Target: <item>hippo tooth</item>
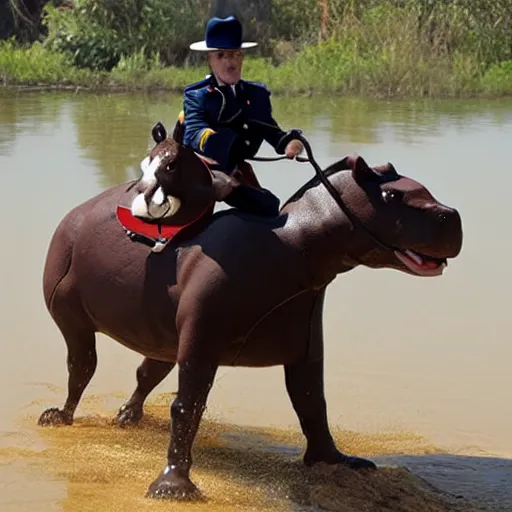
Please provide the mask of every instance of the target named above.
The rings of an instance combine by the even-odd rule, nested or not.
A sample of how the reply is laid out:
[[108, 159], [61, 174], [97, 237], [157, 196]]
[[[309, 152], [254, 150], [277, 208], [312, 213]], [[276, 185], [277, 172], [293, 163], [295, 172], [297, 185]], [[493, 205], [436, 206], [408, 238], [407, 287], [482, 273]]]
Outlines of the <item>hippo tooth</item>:
[[155, 192], [151, 200], [151, 202], [158, 206], [162, 206], [166, 199], [166, 198], [161, 187], [159, 187]]
[[417, 254], [410, 250], [406, 250], [405, 252], [407, 255], [408, 256], [419, 265], [423, 265], [423, 259], [418, 255]]
[[144, 196], [142, 193], [137, 195], [134, 199], [132, 203], [131, 210], [132, 215], [139, 217], [144, 217], [148, 216], [148, 212], [147, 205], [144, 198]]

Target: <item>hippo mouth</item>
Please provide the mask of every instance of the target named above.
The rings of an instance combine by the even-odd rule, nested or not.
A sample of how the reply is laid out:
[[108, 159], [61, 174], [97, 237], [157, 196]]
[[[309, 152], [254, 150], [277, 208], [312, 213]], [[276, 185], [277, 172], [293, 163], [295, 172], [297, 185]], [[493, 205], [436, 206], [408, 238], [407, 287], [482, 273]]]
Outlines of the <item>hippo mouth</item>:
[[394, 253], [398, 260], [412, 273], [419, 276], [428, 277], [438, 276], [442, 274], [447, 264], [447, 260], [423, 255], [408, 249], [407, 250], [401, 251], [395, 250]]

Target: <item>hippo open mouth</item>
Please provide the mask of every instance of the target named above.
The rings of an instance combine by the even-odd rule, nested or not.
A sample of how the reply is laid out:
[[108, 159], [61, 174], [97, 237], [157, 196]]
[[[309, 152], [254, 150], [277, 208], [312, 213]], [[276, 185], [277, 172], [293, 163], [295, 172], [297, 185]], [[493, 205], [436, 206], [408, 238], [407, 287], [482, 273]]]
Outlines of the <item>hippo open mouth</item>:
[[447, 259], [436, 258], [420, 254], [408, 249], [403, 251], [395, 250], [394, 253], [398, 260], [404, 265], [414, 274], [419, 276], [428, 277], [438, 276], [442, 274], [444, 269], [447, 265]]

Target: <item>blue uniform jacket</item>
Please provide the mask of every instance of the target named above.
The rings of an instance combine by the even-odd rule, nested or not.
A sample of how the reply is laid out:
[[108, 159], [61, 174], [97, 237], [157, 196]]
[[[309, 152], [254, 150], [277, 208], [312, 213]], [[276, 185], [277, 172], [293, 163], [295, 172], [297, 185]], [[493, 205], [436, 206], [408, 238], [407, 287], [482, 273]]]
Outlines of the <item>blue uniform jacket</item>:
[[269, 91], [265, 85], [242, 80], [236, 85], [236, 98], [230, 86], [219, 86], [213, 76], [184, 88], [184, 127], [183, 144], [191, 147], [197, 152], [218, 162], [221, 170], [231, 172], [237, 163], [256, 154], [265, 139], [279, 154], [283, 154], [286, 146], [291, 139], [290, 132], [284, 132], [273, 118]]

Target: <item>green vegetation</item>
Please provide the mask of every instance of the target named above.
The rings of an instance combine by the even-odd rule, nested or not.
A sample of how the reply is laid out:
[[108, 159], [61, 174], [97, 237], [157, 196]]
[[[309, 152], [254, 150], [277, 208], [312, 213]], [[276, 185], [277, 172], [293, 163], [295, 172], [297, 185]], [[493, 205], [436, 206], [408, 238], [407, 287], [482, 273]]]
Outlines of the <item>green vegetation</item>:
[[[248, 50], [244, 68], [244, 78], [266, 82], [275, 94], [332, 94], [380, 97], [443, 97], [500, 96], [512, 94], [512, 0], [257, 0], [246, 0], [241, 10], [246, 30], [246, 39], [256, 39], [262, 43], [256, 51]], [[38, 41], [25, 43], [13, 38], [0, 43], [0, 79], [4, 85], [76, 87], [112, 89], [162, 89], [179, 91], [186, 85], [202, 78], [207, 71], [202, 55], [191, 55], [187, 49], [190, 42], [203, 38], [204, 23], [211, 14], [211, 2], [199, 0], [76, 0], [73, 7], [64, 9], [56, 2], [46, 3], [42, 17], [43, 32]]]

